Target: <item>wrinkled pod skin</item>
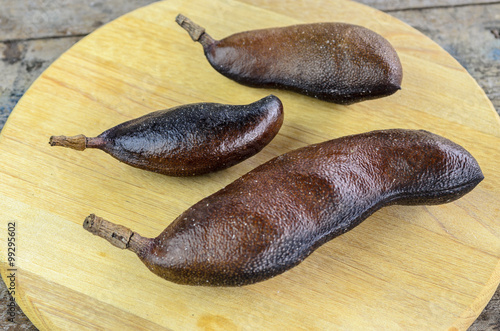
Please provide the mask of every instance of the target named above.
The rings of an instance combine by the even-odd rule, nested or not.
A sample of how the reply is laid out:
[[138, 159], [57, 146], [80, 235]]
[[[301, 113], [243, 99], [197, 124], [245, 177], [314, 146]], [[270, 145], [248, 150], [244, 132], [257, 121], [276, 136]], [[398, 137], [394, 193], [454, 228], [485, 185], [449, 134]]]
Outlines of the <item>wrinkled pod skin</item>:
[[304, 24], [285, 27], [255, 30], [238, 33], [216, 41], [202, 28], [180, 13], [176, 19], [177, 23], [187, 31], [193, 40], [201, 43], [206, 57], [213, 68], [230, 79], [247, 86], [286, 89], [327, 101], [342, 104], [348, 104], [388, 96], [400, 89], [402, 78], [402, 67], [397, 53], [388, 41], [378, 34], [364, 27], [343, 23], [324, 23]]
[[424, 131], [394, 129], [349, 136], [302, 148], [282, 155], [256, 168], [219, 191], [198, 202], [179, 216], [155, 239], [145, 238], [122, 226], [108, 222], [94, 215], [87, 217], [83, 226], [91, 232], [109, 240], [116, 246], [133, 250], [152, 272], [172, 282], [191, 285], [238, 286], [262, 281], [275, 276], [297, 265], [321, 245], [353, 228], [383, 206], [394, 204], [412, 205], [446, 203], [459, 198], [470, 191], [484, 178], [477, 162], [464, 148], [440, 136]]
[[203, 174], [227, 168], [240, 162], [254, 155], [264, 148], [277, 134], [283, 122], [283, 105], [277, 97], [271, 95], [248, 105], [229, 105], [214, 103], [201, 103], [184, 105], [165, 110], [160, 110], [115, 126], [96, 137], [91, 138], [81, 135], [72, 137], [60, 136], [52, 136], [49, 143], [53, 146], [62, 146], [80, 150], [87, 148], [98, 148], [127, 164], [141, 169], [172, 176], [187, 176]]

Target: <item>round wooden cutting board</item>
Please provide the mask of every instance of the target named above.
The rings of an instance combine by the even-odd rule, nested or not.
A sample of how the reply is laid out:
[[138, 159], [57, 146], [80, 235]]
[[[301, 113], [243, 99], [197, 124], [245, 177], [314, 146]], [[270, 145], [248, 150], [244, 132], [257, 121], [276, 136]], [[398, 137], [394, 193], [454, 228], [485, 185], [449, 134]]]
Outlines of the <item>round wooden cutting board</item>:
[[[168, 0], [136, 10], [100, 28], [74, 46], [51, 65], [27, 91], [8, 120], [0, 136], [0, 256], [2, 279], [15, 272], [16, 300], [35, 325], [42, 330], [70, 330], [90, 328], [128, 330], [262, 330], [285, 329], [332, 330], [416, 330], [466, 329], [476, 318], [493, 294], [500, 280], [500, 120], [488, 99], [468, 73], [447, 53], [418, 31], [383, 13], [351, 1], [336, 0], [312, 1], [227, 0], [195, 1]], [[486, 179], [469, 194], [452, 203], [436, 206], [391, 206], [378, 211], [358, 227], [322, 246], [299, 266], [266, 282], [238, 288], [212, 288], [175, 285], [152, 274], [132, 252], [120, 250], [81, 228], [84, 218], [91, 212], [152, 238], [156, 236], [182, 211], [270, 158], [301, 146], [351, 134], [386, 128], [425, 129], [444, 136], [467, 148], [479, 162]], [[244, 87], [215, 72], [205, 59], [202, 50], [174, 20], [180, 12], [206, 28], [215, 39], [245, 30], [309, 22], [342, 21], [366, 26], [387, 38], [399, 53], [404, 69], [402, 90], [389, 97], [343, 107], [289, 92]], [[134, 169], [97, 150], [76, 151], [48, 146], [50, 135], [97, 135], [109, 127], [152, 111], [194, 102], [249, 103], [272, 93], [281, 98], [285, 108], [285, 121], [279, 134], [260, 154], [227, 170], [194, 178], [173, 178]], [[8, 265], [7, 246], [10, 237], [15, 237], [15, 261]], [[15, 222], [15, 232], [7, 235], [9, 226]]]

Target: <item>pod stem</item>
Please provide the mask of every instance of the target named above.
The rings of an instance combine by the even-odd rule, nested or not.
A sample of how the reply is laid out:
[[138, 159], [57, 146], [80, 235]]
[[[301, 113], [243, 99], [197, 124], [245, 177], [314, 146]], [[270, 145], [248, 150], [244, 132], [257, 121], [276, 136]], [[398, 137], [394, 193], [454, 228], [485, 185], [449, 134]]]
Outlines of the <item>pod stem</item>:
[[85, 229], [93, 234], [103, 238], [110, 242], [113, 245], [121, 249], [128, 249], [139, 255], [149, 246], [152, 240], [151, 238], [146, 238], [141, 236], [137, 233], [124, 226], [110, 222], [94, 214], [91, 214], [85, 218], [83, 225], [84, 229]]
[[178, 14], [175, 20], [182, 28], [186, 30], [192, 39], [192, 40], [196, 42], [200, 42], [203, 46], [205, 48], [214, 43], [215, 41], [211, 36], [206, 33], [204, 28], [195, 23], [191, 20], [182, 14]]
[[70, 136], [70, 137], [61, 135], [63, 136], [51, 136], [49, 142], [50, 146], [59, 146], [73, 149], [81, 151], [85, 150], [87, 146], [87, 137], [83, 135]]
[[106, 143], [106, 139], [99, 137], [87, 137], [81, 134], [82, 135], [70, 136], [63, 136], [65, 135], [57, 136], [51, 136], [49, 142], [50, 146], [59, 146], [81, 151], [85, 150], [87, 148], [102, 148]]

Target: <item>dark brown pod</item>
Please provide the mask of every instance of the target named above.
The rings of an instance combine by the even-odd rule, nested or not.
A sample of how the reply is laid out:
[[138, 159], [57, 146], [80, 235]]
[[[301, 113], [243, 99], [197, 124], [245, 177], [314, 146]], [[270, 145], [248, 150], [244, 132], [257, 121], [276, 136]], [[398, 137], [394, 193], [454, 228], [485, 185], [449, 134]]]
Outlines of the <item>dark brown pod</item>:
[[231, 105], [212, 103], [189, 104], [154, 112], [133, 120], [125, 122], [105, 131], [98, 136], [90, 138], [80, 135], [72, 137], [60, 136], [52, 136], [49, 143], [53, 146], [61, 146], [79, 150], [90, 148], [101, 149], [122, 162], [141, 169], [174, 176], [184, 176], [197, 175], [219, 170], [232, 166], [256, 154], [270, 142], [278, 132], [283, 122], [283, 105], [277, 97], [271, 95], [248, 105]]
[[297, 265], [322, 244], [352, 229], [381, 207], [393, 204], [437, 204], [449, 202], [459, 198], [470, 191], [484, 178], [477, 162], [464, 148], [444, 138], [425, 131], [403, 130], [396, 129], [349, 136], [302, 148], [277, 157], [251, 171], [219, 191], [195, 204], [176, 219], [155, 239], [144, 238], [128, 229], [91, 214], [85, 221], [83, 226], [93, 233], [109, 240], [116, 246], [133, 250], [152, 272], [172, 282], [191, 285], [236, 286], [250, 284], [273, 277]]
[[378, 34], [364, 27], [343, 23], [320, 23], [296, 25], [285, 27], [255, 30], [235, 34], [220, 40], [215, 40], [206, 33], [204, 29], [179, 13], [176, 19], [177, 23], [187, 31], [193, 40], [202, 43], [207, 60], [220, 73], [237, 82], [248, 86], [277, 88], [291, 90], [326, 101], [342, 104], [348, 104], [391, 95], [400, 89], [402, 78], [402, 67], [397, 53], [388, 41]]

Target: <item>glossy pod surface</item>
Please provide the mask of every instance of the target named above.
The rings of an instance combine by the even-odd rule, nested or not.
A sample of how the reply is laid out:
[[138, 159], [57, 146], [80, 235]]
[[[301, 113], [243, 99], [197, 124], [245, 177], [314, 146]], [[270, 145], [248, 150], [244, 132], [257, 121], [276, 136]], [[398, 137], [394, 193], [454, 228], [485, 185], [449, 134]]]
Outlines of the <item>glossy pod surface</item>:
[[[51, 145], [70, 147], [75, 149], [96, 148], [103, 150], [122, 162], [138, 168], [168, 175], [179, 176], [197, 175], [227, 168], [254, 155], [267, 145], [277, 134], [283, 122], [283, 105], [277, 97], [271, 95], [248, 105], [230, 105], [214, 103], [203, 103], [184, 105], [165, 110], [157, 111], [133, 120], [125, 122], [105, 131], [97, 137], [89, 138], [84, 136], [68, 137], [51, 137]], [[74, 141], [80, 141], [80, 146], [67, 146], [72, 137]]]
[[400, 89], [402, 78], [402, 67], [397, 53], [386, 39], [369, 29], [355, 25], [343, 23], [324, 23], [304, 24], [285, 27], [255, 30], [238, 33], [219, 40], [214, 40], [201, 28], [184, 16], [178, 15], [177, 22], [190, 33], [191, 37], [202, 44], [207, 59], [218, 72], [242, 84], [254, 87], [271, 87], [291, 90], [320, 99], [341, 104], [347, 104], [391, 95]]
[[[236, 286], [254, 283], [277, 275], [298, 264], [324, 243], [356, 226], [381, 207], [392, 204], [433, 204], [444, 203], [457, 199], [473, 189], [484, 177], [475, 159], [462, 147], [444, 138], [425, 131], [401, 130], [396, 129], [349, 136], [302, 148], [277, 157], [253, 170], [217, 192], [194, 205], [182, 214], [156, 238], [148, 239], [131, 232], [127, 235], [117, 235], [120, 231], [112, 232], [108, 237], [123, 237], [123, 248], [132, 249], [153, 273], [173, 282], [193, 285]], [[86, 220], [86, 229], [105, 238], [93, 224], [95, 219], [101, 219], [93, 215]]]

